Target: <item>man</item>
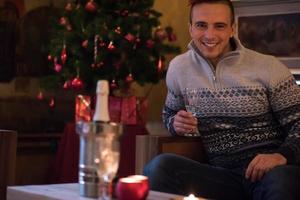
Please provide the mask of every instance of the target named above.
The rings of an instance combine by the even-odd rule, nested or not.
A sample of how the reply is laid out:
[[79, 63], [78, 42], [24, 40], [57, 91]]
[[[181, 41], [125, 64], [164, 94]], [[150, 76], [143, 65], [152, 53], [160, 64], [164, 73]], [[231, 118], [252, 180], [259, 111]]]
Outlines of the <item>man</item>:
[[[163, 116], [164, 123], [172, 135], [184, 135], [199, 132], [203, 141], [204, 147], [208, 156], [209, 164], [202, 164], [180, 156], [171, 154], [163, 154], [156, 157], [145, 167], [144, 172], [149, 177], [151, 189], [160, 191], [185, 195], [193, 193], [203, 197], [215, 199], [300, 199], [299, 185], [300, 181], [300, 124], [300, 90], [289, 70], [274, 57], [261, 54], [243, 47], [238, 40], [234, 38], [235, 27], [233, 6], [230, 0], [190, 0], [190, 20], [189, 29], [192, 39], [188, 51], [172, 60], [169, 67], [166, 79], [168, 90]], [[192, 108], [193, 113], [187, 112], [187, 108]]]

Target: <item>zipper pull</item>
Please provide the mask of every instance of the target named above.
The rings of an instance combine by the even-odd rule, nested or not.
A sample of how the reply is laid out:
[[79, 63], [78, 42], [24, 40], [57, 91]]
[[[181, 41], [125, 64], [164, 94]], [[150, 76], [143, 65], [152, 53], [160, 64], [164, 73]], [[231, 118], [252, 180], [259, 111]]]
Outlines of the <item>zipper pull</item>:
[[214, 76], [213, 75], [213, 80], [216, 81], [216, 77]]

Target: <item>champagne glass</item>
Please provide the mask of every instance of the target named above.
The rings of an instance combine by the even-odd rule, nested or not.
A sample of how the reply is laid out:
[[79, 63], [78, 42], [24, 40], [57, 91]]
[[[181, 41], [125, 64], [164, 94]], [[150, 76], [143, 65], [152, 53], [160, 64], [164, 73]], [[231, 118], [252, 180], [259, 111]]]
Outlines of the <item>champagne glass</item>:
[[[199, 112], [198, 113], [198, 108], [196, 100], [196, 94], [195, 96], [196, 91], [197, 90], [193, 89], [186, 88], [185, 90], [184, 99], [184, 103], [186, 111], [192, 113], [193, 116], [198, 120], [197, 116]], [[188, 137], [195, 136], [200, 136], [200, 133], [197, 127], [196, 128], [191, 130], [190, 132], [185, 134], [185, 136], [190, 136]]]
[[95, 154], [94, 161], [97, 172], [99, 179], [99, 200], [111, 200], [113, 191], [112, 186], [112, 182], [117, 172], [119, 165], [120, 152], [119, 148], [119, 140], [115, 138], [115, 134], [111, 133], [107, 133], [107, 134], [100, 136], [102, 137], [97, 137], [95, 140]]

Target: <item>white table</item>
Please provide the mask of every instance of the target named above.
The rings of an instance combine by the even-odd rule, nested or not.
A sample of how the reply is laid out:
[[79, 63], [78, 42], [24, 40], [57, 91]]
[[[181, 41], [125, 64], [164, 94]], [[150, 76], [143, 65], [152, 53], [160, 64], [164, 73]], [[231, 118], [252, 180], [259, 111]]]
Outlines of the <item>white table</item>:
[[[63, 184], [41, 185], [37, 185], [15, 186], [11, 186], [7, 188], [7, 200], [94, 200], [91, 198], [81, 197], [79, 194], [79, 187], [77, 183], [73, 183], [69, 184]], [[150, 191], [149, 196], [148, 194], [147, 200], [182, 200], [183, 196], [153, 191]]]

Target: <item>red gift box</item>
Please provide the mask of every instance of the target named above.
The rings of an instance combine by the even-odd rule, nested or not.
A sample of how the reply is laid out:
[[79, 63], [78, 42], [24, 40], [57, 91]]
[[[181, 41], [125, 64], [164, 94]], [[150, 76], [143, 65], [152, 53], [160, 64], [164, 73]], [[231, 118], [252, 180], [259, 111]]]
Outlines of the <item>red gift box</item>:
[[[119, 97], [109, 96], [109, 109], [110, 121], [130, 125], [145, 124], [147, 115], [148, 102], [145, 97], [138, 97], [134, 96], [126, 97]], [[93, 116], [93, 111], [91, 108], [91, 97], [86, 95], [78, 95], [76, 96], [75, 119], [76, 122], [80, 120], [87, 121], [91, 121]]]
[[132, 125], [139, 124], [143, 124], [146, 122], [147, 110], [148, 102], [146, 98], [140, 98], [133, 96], [129, 97], [124, 97], [122, 101], [121, 114], [121, 122], [124, 124]]
[[122, 98], [120, 97], [116, 97], [110, 96], [109, 99], [109, 108], [110, 120], [113, 122], [120, 122], [121, 112]]
[[75, 122], [80, 121], [91, 121], [92, 117], [91, 104], [91, 100], [90, 96], [84, 95], [78, 95], [76, 96], [75, 105]]

